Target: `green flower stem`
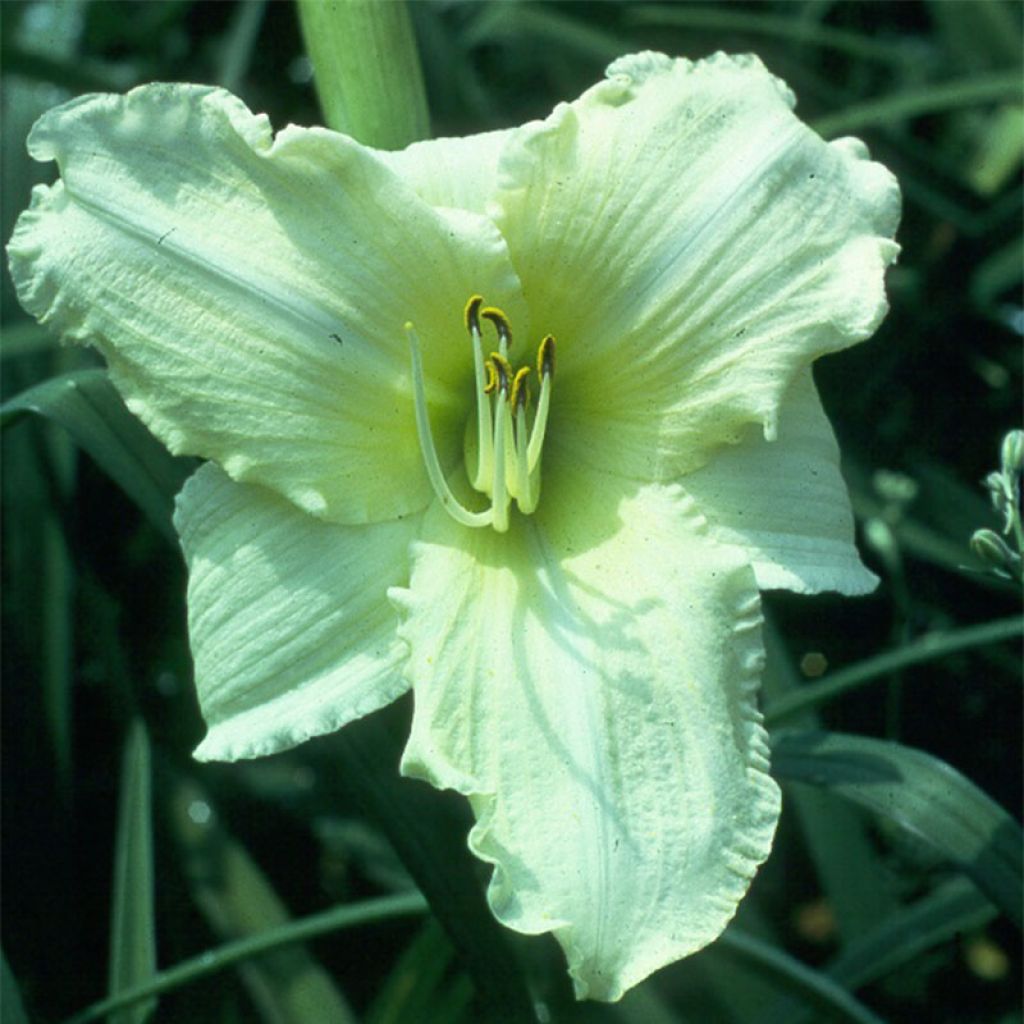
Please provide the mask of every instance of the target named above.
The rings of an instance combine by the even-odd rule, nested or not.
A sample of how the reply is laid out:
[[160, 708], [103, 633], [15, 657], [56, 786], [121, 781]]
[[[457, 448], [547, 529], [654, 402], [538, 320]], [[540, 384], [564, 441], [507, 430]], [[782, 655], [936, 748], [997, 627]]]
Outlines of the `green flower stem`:
[[812, 127], [823, 137], [835, 137], [866, 128], [923, 114], [989, 102], [1020, 100], [1022, 90], [1019, 72], [993, 74], [943, 83], [924, 88], [893, 94], [874, 101], [848, 107], [831, 115], [812, 121]]
[[230, 943], [192, 958], [156, 975], [146, 984], [122, 991], [118, 995], [93, 1004], [67, 1020], [64, 1024], [81, 1024], [101, 1018], [115, 1011], [222, 970], [240, 961], [282, 946], [304, 941], [334, 930], [422, 912], [427, 909], [427, 903], [419, 892], [413, 891], [339, 906]]
[[787, 694], [765, 708], [766, 723], [774, 728], [809, 709], [818, 706], [891, 672], [911, 665], [936, 659], [958, 651], [1015, 637], [1024, 633], [1024, 618], [1013, 616], [1008, 618], [944, 633], [933, 633], [905, 646], [869, 659], [829, 675], [824, 681]]
[[298, 0], [300, 20], [305, 42], [314, 70], [314, 79], [327, 125], [373, 147], [396, 150], [429, 135], [429, 117], [420, 61], [406, 4], [376, 0]]

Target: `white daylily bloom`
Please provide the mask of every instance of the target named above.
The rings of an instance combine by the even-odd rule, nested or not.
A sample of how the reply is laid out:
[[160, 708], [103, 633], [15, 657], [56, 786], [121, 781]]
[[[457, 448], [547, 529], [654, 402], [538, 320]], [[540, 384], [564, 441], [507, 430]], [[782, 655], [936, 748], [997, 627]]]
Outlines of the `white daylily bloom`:
[[209, 459], [180, 494], [176, 519], [189, 567], [189, 622], [200, 701], [209, 731], [196, 756], [224, 760], [274, 753], [371, 711], [413, 687], [416, 714], [402, 770], [468, 795], [477, 819], [469, 843], [495, 869], [488, 896], [497, 918], [523, 933], [553, 931], [566, 951], [578, 996], [612, 1000], [660, 966], [700, 948], [720, 934], [770, 847], [780, 805], [755, 698], [762, 664], [758, 586], [862, 593], [874, 584], [852, 546], [852, 520], [833, 439], [808, 373], [814, 358], [869, 337], [886, 311], [882, 274], [896, 256], [897, 184], [853, 139], [826, 144], [792, 114], [793, 95], [754, 58], [718, 55], [697, 63], [647, 53], [616, 60], [604, 81], [542, 121], [508, 131], [415, 144], [402, 153], [377, 153], [329, 130], [288, 127], [279, 133], [221, 89], [151, 85], [122, 96], [86, 96], [45, 114], [28, 140], [34, 157], [59, 162], [62, 180], [37, 190], [10, 243], [11, 268], [24, 307], [70, 340], [97, 345], [128, 404], [171, 449]]

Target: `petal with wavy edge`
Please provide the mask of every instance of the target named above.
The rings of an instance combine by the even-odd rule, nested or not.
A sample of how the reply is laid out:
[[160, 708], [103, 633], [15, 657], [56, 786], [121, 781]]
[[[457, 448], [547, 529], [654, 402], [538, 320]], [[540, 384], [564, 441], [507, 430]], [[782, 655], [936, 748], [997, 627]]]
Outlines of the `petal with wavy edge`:
[[422, 199], [434, 206], [451, 207], [484, 214], [496, 191], [499, 158], [505, 145], [515, 130], [507, 129], [461, 137], [448, 137], [417, 142], [400, 151], [380, 151], [376, 154], [381, 161], [411, 186]]
[[395, 522], [353, 526], [328, 523], [304, 513], [269, 489], [234, 482], [209, 462], [189, 479], [178, 498], [175, 518], [189, 570], [188, 595], [189, 632], [200, 706], [210, 731], [195, 752], [199, 760], [232, 760], [271, 754], [333, 730], [392, 701], [408, 689], [400, 670], [407, 651], [395, 635], [396, 617], [386, 595], [387, 587], [408, 580], [408, 549], [422, 515]]
[[744, 549], [751, 560], [760, 588], [784, 588], [807, 594], [831, 589], [849, 595], [870, 593], [879, 579], [864, 567], [854, 544], [854, 522], [849, 498], [839, 467], [839, 449], [808, 370], [804, 372], [787, 392], [781, 408], [777, 440], [768, 443], [758, 429], [749, 426], [740, 444], [717, 451], [707, 465], [682, 479], [681, 484], [695, 500], [716, 538]]
[[516, 309], [518, 286], [502, 240], [490, 220], [464, 211], [433, 209], [357, 142], [323, 129], [286, 128], [273, 139], [268, 121], [220, 89], [153, 84], [121, 96], [89, 95], [48, 112], [36, 124], [28, 141], [33, 157], [59, 162], [63, 180], [37, 190], [9, 245], [12, 273], [24, 307], [69, 340], [97, 344], [128, 404], [173, 451], [213, 458], [235, 479], [272, 487], [309, 512], [337, 521], [362, 522], [392, 518], [424, 507], [431, 495], [417, 445], [404, 322], [413, 319], [423, 340], [435, 432], [445, 463], [461, 459], [463, 423], [472, 398], [472, 360], [461, 317], [467, 295], [480, 290]]
[[515, 135], [501, 157], [496, 220], [506, 238], [537, 328], [559, 339], [559, 378], [551, 428], [575, 446], [579, 458], [638, 479], [672, 479], [701, 465], [721, 442], [739, 442], [744, 424], [757, 421], [773, 436], [778, 404], [791, 381], [813, 358], [869, 337], [887, 310], [882, 275], [899, 250], [892, 239], [901, 207], [895, 178], [852, 139], [827, 144], [793, 115], [793, 95], [753, 57], [716, 56], [696, 63], [648, 53], [622, 58], [608, 68], [608, 79]]
[[653, 484], [630, 495], [618, 492], [624, 482], [560, 472], [536, 517], [515, 519], [509, 534], [464, 530], [442, 513], [427, 512], [422, 541], [414, 546], [410, 588], [392, 593], [402, 619], [400, 634], [411, 646], [407, 671], [416, 695], [414, 721], [402, 771], [469, 795], [478, 820], [469, 837], [474, 853], [495, 866], [487, 898], [500, 921], [524, 933], [553, 932], [565, 949], [578, 997], [614, 1000], [657, 968], [704, 946], [721, 933], [770, 846], [780, 805], [778, 790], [768, 773], [768, 748], [754, 700], [762, 664], [759, 600], [752, 573], [738, 550], [714, 543], [692, 505], [677, 488]]

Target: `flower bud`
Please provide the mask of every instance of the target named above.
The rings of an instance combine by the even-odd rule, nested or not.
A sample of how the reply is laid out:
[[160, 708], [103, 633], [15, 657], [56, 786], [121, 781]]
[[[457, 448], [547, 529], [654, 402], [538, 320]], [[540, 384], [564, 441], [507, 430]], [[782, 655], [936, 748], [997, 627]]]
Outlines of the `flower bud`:
[[1002, 469], [1005, 474], [1016, 475], [1024, 472], [1024, 430], [1016, 429], [1007, 433], [1003, 440], [1001, 448], [1001, 459]]
[[970, 540], [970, 546], [974, 554], [989, 567], [1013, 575], [1018, 575], [1020, 571], [1021, 556], [1012, 550], [998, 534], [988, 529], [979, 529], [973, 534]]

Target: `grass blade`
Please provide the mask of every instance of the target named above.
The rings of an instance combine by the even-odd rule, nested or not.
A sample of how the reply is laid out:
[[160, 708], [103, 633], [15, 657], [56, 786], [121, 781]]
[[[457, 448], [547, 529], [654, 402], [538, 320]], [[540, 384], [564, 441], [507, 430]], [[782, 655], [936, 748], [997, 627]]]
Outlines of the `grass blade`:
[[850, 945], [827, 968], [829, 976], [848, 987], [853, 988], [869, 984], [897, 970], [922, 953], [954, 938], [961, 933], [981, 927], [997, 915], [997, 911], [969, 880], [956, 877], [928, 896], [895, 914], [870, 934]]
[[29, 1020], [23, 1004], [17, 982], [4, 954], [0, 950], [0, 1024], [29, 1024]]
[[[182, 853], [184, 871], [191, 887], [193, 899], [213, 931], [223, 939], [265, 943], [267, 935], [293, 924], [281, 899], [243, 846], [220, 823], [202, 789], [194, 783], [177, 779], [172, 802], [173, 827]], [[355, 1024], [355, 1018], [346, 1000], [323, 968], [303, 946], [295, 945], [291, 949], [278, 949], [242, 963], [238, 972], [261, 1019], [276, 1024]]]
[[[807, 787], [795, 787], [787, 800], [799, 824], [807, 850], [813, 861], [821, 891], [835, 915], [840, 941], [846, 943], [870, 931], [898, 907], [887, 873], [880, 864], [876, 849], [867, 834], [863, 812], [847, 803], [831, 799], [827, 793]], [[764, 633], [767, 660], [763, 683], [768, 709], [792, 699], [793, 695], [803, 693], [802, 678], [796, 669], [772, 615], [766, 609]], [[790, 724], [803, 729], [817, 730], [822, 726], [812, 708], [802, 708]]]
[[191, 468], [189, 460], [175, 459], [127, 409], [103, 370], [91, 369], [71, 372], [45, 381], [28, 389], [0, 406], [0, 426], [7, 428], [28, 413], [35, 413], [61, 425], [73, 438], [145, 513], [156, 528], [175, 544], [176, 538], [171, 521], [173, 499]]
[[477, 879], [478, 866], [466, 847], [464, 807], [459, 799], [398, 775], [398, 765], [408, 728], [406, 703], [402, 702], [348, 725], [339, 732], [307, 747], [324, 779], [350, 790], [365, 813], [387, 837], [447, 933], [473, 983], [488, 1022], [534, 1022], [531, 1000], [507, 936], [490, 912]]
[[835, 50], [863, 60], [872, 60], [897, 66], [904, 64], [913, 50], [913, 43], [909, 46], [877, 40], [863, 34], [783, 15], [735, 9], [727, 5], [705, 6], [693, 4], [667, 6], [643, 5], [627, 8], [630, 23], [690, 30], [704, 30], [715, 33], [740, 32], [784, 40], [795, 45], [804, 44]]
[[882, 1024], [881, 1019], [832, 979], [826, 975], [807, 966], [788, 954], [749, 935], [729, 928], [703, 956], [708, 957], [724, 957], [731, 961], [744, 973], [749, 972], [770, 984], [782, 994], [798, 997], [805, 1008], [816, 1011], [816, 1019], [844, 1021], [854, 1024]]
[[1016, 72], [981, 75], [888, 95], [876, 100], [850, 106], [831, 115], [814, 120], [812, 127], [825, 138], [835, 137], [877, 126], [923, 115], [961, 107], [1001, 101], [1020, 101], [1022, 89], [1020, 74]]
[[[129, 728], [123, 758], [115, 856], [109, 978], [108, 988], [111, 997], [146, 982], [156, 973], [156, 944], [154, 906], [150, 746], [145, 728], [140, 720], [135, 720]], [[110, 1024], [143, 1024], [157, 1007], [154, 998], [110, 1016]]]
[[426, 901], [417, 891], [388, 896], [332, 908], [226, 944], [189, 959], [155, 975], [150, 982], [94, 1004], [66, 1020], [64, 1024], [87, 1024], [112, 1012], [159, 994], [171, 991], [259, 956], [342, 929], [422, 912], [427, 909]]
[[821, 786], [889, 819], [926, 842], [964, 872], [1019, 927], [1024, 893], [1022, 889], [1022, 852], [1024, 841], [1019, 825], [987, 795], [948, 764], [924, 752], [897, 743], [838, 733], [809, 732], [784, 734], [776, 738], [773, 751], [773, 771], [779, 779]]
[[893, 671], [943, 657], [954, 652], [1018, 637], [1024, 633], [1024, 617], [1012, 616], [1004, 619], [947, 632], [935, 632], [893, 650], [829, 674], [821, 681], [783, 695], [767, 705], [765, 715], [767, 726], [773, 728], [863, 685], [884, 678]]

